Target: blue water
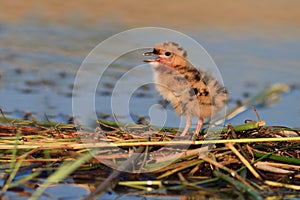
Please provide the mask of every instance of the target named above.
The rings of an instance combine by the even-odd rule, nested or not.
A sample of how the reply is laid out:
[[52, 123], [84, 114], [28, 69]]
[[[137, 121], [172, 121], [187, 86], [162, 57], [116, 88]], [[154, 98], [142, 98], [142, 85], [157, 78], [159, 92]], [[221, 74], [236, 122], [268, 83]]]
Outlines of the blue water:
[[[52, 121], [65, 121], [72, 113], [72, 90], [76, 73], [84, 59], [93, 48], [108, 37], [123, 30], [117, 27], [81, 27], [77, 25], [64, 26], [56, 25], [45, 26], [40, 24], [22, 25], [14, 25], [2, 24], [0, 34], [1, 47], [0, 52], [0, 106], [9, 117], [22, 117], [27, 112], [31, 112], [33, 117], [44, 119], [45, 113]], [[218, 67], [232, 100], [229, 108], [233, 106], [236, 100], [243, 100], [246, 93], [250, 97], [271, 84], [278, 83], [283, 83], [299, 87], [300, 67], [300, 36], [286, 37], [282, 34], [268, 35], [260, 33], [242, 34], [226, 32], [219, 32], [212, 30], [204, 30], [197, 32], [184, 32], [200, 43], [208, 52]], [[101, 79], [97, 88], [95, 105], [98, 115], [108, 114], [112, 120], [111, 93], [120, 77], [137, 65], [142, 63], [142, 55], [143, 49], [122, 56], [109, 66], [109, 68]], [[177, 126], [180, 119], [167, 105], [167, 110], [160, 109], [158, 104], [161, 100], [152, 83], [136, 90], [129, 103], [130, 114], [134, 121], [136, 116], [145, 116], [150, 120], [151, 112], [159, 112], [155, 114], [165, 116], [166, 120], [165, 125], [159, 120], [151, 119], [154, 125]], [[258, 114], [270, 125], [279, 125], [299, 127], [300, 111], [299, 99], [300, 95], [299, 88], [284, 94], [276, 104], [266, 108], [258, 108]], [[143, 70], [133, 72], [133, 75], [124, 81], [129, 86], [141, 79], [151, 79], [152, 74], [151, 69], [144, 68]], [[255, 113], [250, 109], [228, 122], [235, 124], [243, 123], [245, 119], [256, 119]], [[136, 42], [133, 37], [131, 41], [120, 41], [103, 52], [103, 58], [108, 58], [114, 55], [114, 51], [122, 45]], [[126, 93], [126, 85], [123, 92]], [[124, 119], [128, 122], [132, 119]], [[103, 67], [100, 62], [99, 67]]]
[[[45, 114], [51, 121], [67, 121], [72, 114], [72, 95], [73, 85], [77, 71], [85, 58], [95, 46], [112, 35], [124, 30], [117, 26], [93, 27], [74, 25], [65, 26], [57, 25], [25, 24], [1, 24], [0, 29], [0, 106], [7, 116], [21, 118], [30, 112], [32, 118], [45, 119]], [[269, 107], [258, 108], [258, 112], [261, 118], [266, 121], [268, 125], [279, 125], [295, 127], [300, 127], [300, 80], [300, 36], [286, 37], [282, 34], [271, 35], [255, 32], [246, 34], [225, 32], [220, 32], [213, 30], [202, 30], [198, 32], [183, 32], [199, 42], [208, 52], [218, 67], [225, 85], [230, 93], [231, 101], [228, 108], [233, 107], [237, 100], [245, 100], [245, 95], [251, 97], [268, 86], [275, 83], [281, 83], [292, 85], [296, 88], [282, 95], [278, 101]], [[142, 54], [145, 49], [139, 49], [121, 56], [110, 65], [101, 78], [95, 92], [95, 106], [98, 116], [112, 119], [111, 96], [116, 84], [125, 73], [131, 72], [130, 76], [126, 76], [122, 81], [122, 91], [116, 94], [122, 99], [139, 80], [152, 80], [152, 73], [150, 67], [145, 66], [132, 71], [135, 66], [143, 64], [142, 59]], [[181, 120], [167, 104], [166, 110], [158, 104], [162, 99], [155, 90], [153, 84], [146, 84], [136, 88], [127, 105], [130, 112], [130, 119], [126, 116], [118, 118], [125, 121], [136, 120], [143, 115], [155, 125], [177, 127]], [[101, 58], [106, 59], [113, 57], [117, 49], [124, 45], [137, 42], [133, 37], [131, 41], [120, 41], [104, 51]], [[256, 114], [250, 109], [227, 122], [239, 125], [248, 119], [256, 120]], [[60, 186], [49, 188], [45, 191], [57, 197], [66, 197], [63, 191], [74, 190], [75, 186], [69, 185]], [[88, 194], [86, 190], [76, 188], [76, 197]], [[87, 75], [87, 83], [95, 72], [91, 70]], [[102, 61], [100, 59], [98, 67], [103, 68]], [[84, 86], [80, 86], [84, 90]]]

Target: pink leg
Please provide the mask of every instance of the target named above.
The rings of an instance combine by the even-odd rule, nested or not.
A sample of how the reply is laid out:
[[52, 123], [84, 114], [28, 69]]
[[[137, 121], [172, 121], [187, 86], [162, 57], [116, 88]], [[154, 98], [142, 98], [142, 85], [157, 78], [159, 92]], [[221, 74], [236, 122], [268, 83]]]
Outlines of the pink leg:
[[199, 134], [200, 131], [202, 127], [203, 123], [203, 118], [201, 117], [199, 117], [196, 129], [194, 135], [194, 136]]
[[189, 129], [191, 125], [192, 121], [190, 116], [187, 116], [186, 119], [186, 124], [184, 129], [180, 136], [185, 136]]

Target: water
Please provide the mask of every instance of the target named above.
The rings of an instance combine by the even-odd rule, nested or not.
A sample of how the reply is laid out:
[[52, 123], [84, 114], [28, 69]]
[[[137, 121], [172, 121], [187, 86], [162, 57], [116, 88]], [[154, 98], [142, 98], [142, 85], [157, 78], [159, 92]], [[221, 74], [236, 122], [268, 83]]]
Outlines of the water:
[[[72, 113], [72, 92], [74, 80], [77, 71], [84, 59], [93, 48], [106, 38], [118, 32], [121, 28], [112, 26], [108, 28], [91, 27], [74, 25], [65, 26], [57, 25], [46, 25], [36, 24], [16, 25], [2, 24], [0, 31], [1, 46], [0, 51], [0, 106], [10, 117], [22, 117], [28, 112], [38, 119], [45, 119], [45, 113], [52, 121], [65, 121]], [[226, 32], [217, 32], [213, 30], [206, 30], [199, 32], [185, 32], [199, 42], [209, 53], [217, 65], [232, 100], [228, 107], [233, 106], [236, 100], [243, 99], [245, 95], [252, 96], [267, 86], [276, 83], [285, 83], [299, 87], [300, 64], [300, 43], [299, 36], [289, 37], [284, 37], [280, 35], [270, 36], [259, 33], [241, 34]], [[98, 85], [95, 99], [98, 116], [103, 116], [104, 112], [112, 120], [111, 95], [117, 81], [126, 73], [134, 67], [142, 64], [142, 55], [143, 49], [120, 56], [105, 72]], [[138, 88], [133, 94], [129, 103], [129, 108], [132, 119], [126, 119], [127, 121], [134, 120], [140, 116], [145, 116], [149, 121], [154, 111], [167, 119], [164, 125], [160, 120], [151, 119], [153, 124], [177, 127], [180, 119], [168, 105], [166, 111], [157, 104], [162, 100], [155, 90], [152, 83]], [[261, 118], [266, 121], [268, 125], [278, 125], [299, 127], [299, 117], [300, 107], [299, 103], [300, 91], [296, 89], [286, 94], [275, 104], [269, 107], [258, 109]], [[151, 80], [152, 73], [150, 67], [145, 67], [140, 70], [133, 71], [131, 75], [124, 80], [128, 87], [141, 79]], [[235, 124], [240, 124], [246, 119], [256, 119], [255, 113], [250, 109], [228, 122]], [[114, 50], [120, 46], [136, 42], [133, 37], [131, 41], [122, 41], [103, 52], [103, 59], [114, 56]], [[123, 93], [127, 94], [126, 85]], [[99, 67], [103, 67], [99, 62]]]
[[[33, 118], [44, 120], [46, 115], [51, 121], [67, 121], [72, 114], [72, 92], [75, 76], [81, 64], [90, 51], [103, 40], [124, 29], [116, 25], [95, 27], [75, 24], [65, 25], [56, 24], [48, 25], [41, 23], [25, 23], [19, 24], [0, 24], [0, 108], [4, 110], [8, 117], [21, 118], [31, 112]], [[299, 85], [300, 69], [300, 36], [286, 37], [282, 35], [268, 35], [259, 32], [244, 34], [207, 29], [205, 30], [184, 32], [199, 42], [208, 52], [216, 63], [232, 99], [229, 107], [234, 106], [236, 100], [243, 100], [245, 96], [252, 96], [269, 85], [276, 83], [282, 83], [294, 85], [296, 89], [284, 94], [278, 102], [267, 108], [258, 108], [258, 112], [261, 118], [266, 121], [268, 125], [279, 125], [295, 127], [299, 127], [300, 109], [299, 101], [300, 97]], [[122, 56], [112, 63], [99, 82], [95, 95], [95, 106], [99, 117], [112, 119], [111, 95], [116, 83], [120, 78], [134, 67], [142, 64], [142, 56], [143, 48]], [[172, 110], [168, 104], [164, 110], [160, 105], [161, 98], [155, 90], [153, 84], [147, 84], [136, 88], [128, 104], [132, 119], [125, 118], [121, 120], [138, 120], [140, 116], [144, 116], [155, 125], [162, 125], [163, 123], [151, 116], [161, 116], [166, 119], [165, 126], [177, 127], [180, 119]], [[71, 184], [62, 184], [47, 188], [46, 192], [56, 197], [67, 198], [79, 197], [87, 194], [87, 190]], [[130, 87], [140, 80], [151, 80], [152, 73], [150, 68], [146, 67], [132, 71], [132, 75], [125, 78], [121, 96], [127, 94]], [[234, 124], [241, 124], [247, 119], [256, 119], [255, 113], [250, 109], [229, 121]], [[103, 59], [114, 57], [114, 51], [122, 45], [136, 42], [134, 39], [117, 43], [103, 53]], [[72, 191], [72, 194], [65, 195], [64, 191]], [[103, 199], [113, 197], [106, 194]], [[99, 62], [99, 67], [104, 67]], [[117, 194], [112, 198], [118, 198]]]

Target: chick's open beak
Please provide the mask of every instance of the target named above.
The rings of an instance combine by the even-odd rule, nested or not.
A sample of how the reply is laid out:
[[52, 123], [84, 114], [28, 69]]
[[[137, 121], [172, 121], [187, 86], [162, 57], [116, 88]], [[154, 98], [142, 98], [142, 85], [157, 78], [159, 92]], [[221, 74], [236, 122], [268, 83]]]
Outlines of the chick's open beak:
[[151, 56], [154, 58], [150, 58], [143, 61], [145, 62], [156, 62], [158, 57], [158, 55], [152, 52], [146, 52], [142, 54], [145, 56]]

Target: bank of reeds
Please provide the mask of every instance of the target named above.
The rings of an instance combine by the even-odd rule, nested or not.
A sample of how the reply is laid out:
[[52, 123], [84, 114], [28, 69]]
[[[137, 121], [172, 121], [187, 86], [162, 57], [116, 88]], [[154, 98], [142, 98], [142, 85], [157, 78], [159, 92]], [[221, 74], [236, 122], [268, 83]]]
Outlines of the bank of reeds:
[[[250, 122], [237, 126], [228, 125], [221, 129], [217, 128], [210, 130], [209, 135], [219, 131], [218, 138], [200, 135], [192, 141], [175, 135], [174, 129], [161, 131], [157, 130], [148, 130], [141, 134], [135, 134], [135, 131], [141, 132], [145, 127], [131, 127], [131, 133], [110, 125], [104, 121], [99, 121], [99, 128], [92, 132], [78, 132], [72, 124], [58, 124], [34, 122], [23, 120], [9, 120], [0, 126], [1, 175], [4, 180], [1, 190], [3, 196], [9, 190], [19, 189], [24, 192], [29, 190], [22, 190], [22, 187], [30, 187], [28, 183], [35, 180], [36, 184], [29, 196], [35, 198], [43, 194], [44, 189], [51, 184], [59, 183], [69, 176], [75, 177], [83, 182], [90, 176], [95, 182], [91, 192], [101, 186], [93, 196], [103, 192], [109, 188], [141, 195], [149, 194], [156, 195], [182, 195], [187, 198], [193, 198], [199, 195], [234, 198], [246, 196], [251, 199], [276, 198], [280, 195], [291, 195], [300, 192], [300, 142], [299, 129], [295, 128], [268, 126], [262, 121]], [[97, 178], [100, 168], [107, 177], [115, 172], [115, 176], [105, 186], [100, 184], [106, 180]], [[139, 147], [144, 147], [138, 156], [124, 166], [125, 161], [132, 157]], [[82, 172], [88, 172], [89, 176], [82, 176]], [[31, 172], [19, 177], [24, 171]], [[134, 176], [129, 172], [135, 172]], [[118, 173], [113, 169], [118, 169]], [[48, 175], [43, 175], [46, 171]]]

